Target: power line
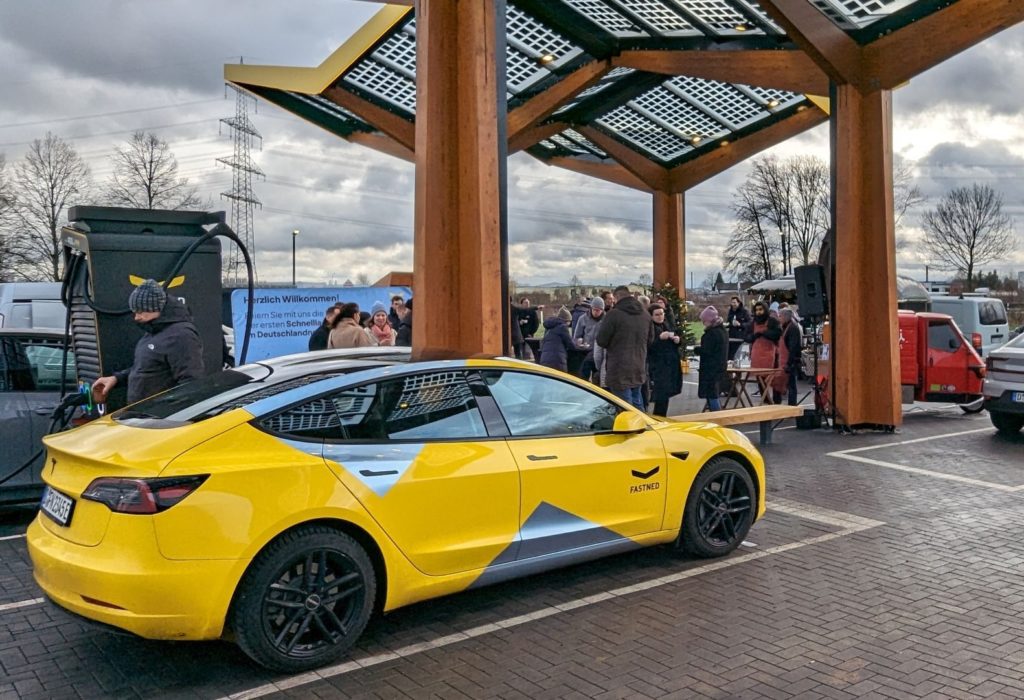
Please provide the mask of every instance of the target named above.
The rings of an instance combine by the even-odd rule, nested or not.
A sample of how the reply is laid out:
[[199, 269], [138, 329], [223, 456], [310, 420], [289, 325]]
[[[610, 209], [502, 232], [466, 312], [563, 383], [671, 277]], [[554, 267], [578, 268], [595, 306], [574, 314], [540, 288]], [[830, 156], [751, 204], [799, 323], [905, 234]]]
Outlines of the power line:
[[208, 99], [202, 100], [143, 108], [134, 109], [84, 115], [10, 124], [0, 124], [0, 129], [39, 125], [53, 123], [58, 123], [138, 113], [162, 110], [164, 109], [175, 108], [221, 101], [218, 99]]

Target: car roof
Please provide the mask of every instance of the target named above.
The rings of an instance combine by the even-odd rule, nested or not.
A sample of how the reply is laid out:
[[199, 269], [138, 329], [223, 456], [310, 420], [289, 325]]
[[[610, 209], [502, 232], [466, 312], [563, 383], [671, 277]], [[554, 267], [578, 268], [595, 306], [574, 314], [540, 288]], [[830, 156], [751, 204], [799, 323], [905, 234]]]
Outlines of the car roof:
[[64, 337], [64, 331], [60, 329], [40, 328], [0, 328], [0, 337], [23, 336], [29, 336], [39, 338], [62, 340]]

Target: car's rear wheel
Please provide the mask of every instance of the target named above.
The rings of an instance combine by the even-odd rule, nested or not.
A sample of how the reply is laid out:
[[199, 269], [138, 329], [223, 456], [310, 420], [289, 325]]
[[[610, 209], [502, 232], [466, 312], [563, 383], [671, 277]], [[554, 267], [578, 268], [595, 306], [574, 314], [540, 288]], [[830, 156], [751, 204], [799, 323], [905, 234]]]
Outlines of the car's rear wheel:
[[755, 489], [750, 475], [740, 463], [728, 457], [715, 457], [704, 465], [693, 482], [687, 500], [682, 523], [680, 545], [684, 551], [699, 557], [718, 557], [733, 551], [745, 538], [753, 522], [757, 502]]
[[232, 611], [232, 624], [238, 644], [256, 662], [275, 671], [298, 672], [324, 665], [341, 657], [359, 638], [371, 616], [376, 590], [376, 582], [372, 564], [364, 549], [350, 536], [324, 526], [308, 526], [286, 533], [270, 544], [255, 560], [243, 578]]
[[984, 408], [984, 397], [980, 397], [972, 402], [958, 405], [965, 414], [975, 414], [981, 412]]
[[990, 411], [990, 420], [999, 433], [1006, 434], [1014, 434], [1020, 431], [1024, 426], [1024, 415]]

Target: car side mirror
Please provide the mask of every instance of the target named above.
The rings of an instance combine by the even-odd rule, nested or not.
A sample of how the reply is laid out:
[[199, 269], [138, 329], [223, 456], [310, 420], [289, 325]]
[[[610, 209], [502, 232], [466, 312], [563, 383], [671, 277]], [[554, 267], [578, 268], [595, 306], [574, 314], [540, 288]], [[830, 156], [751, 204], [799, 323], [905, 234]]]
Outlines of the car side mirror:
[[958, 340], [954, 338], [950, 338], [948, 342], [950, 350], [956, 351], [955, 350], [959, 349], [960, 344]]
[[638, 414], [632, 411], [623, 411], [618, 414], [613, 422], [612, 432], [618, 434], [638, 433], [644, 431], [647, 425], [643, 418]]

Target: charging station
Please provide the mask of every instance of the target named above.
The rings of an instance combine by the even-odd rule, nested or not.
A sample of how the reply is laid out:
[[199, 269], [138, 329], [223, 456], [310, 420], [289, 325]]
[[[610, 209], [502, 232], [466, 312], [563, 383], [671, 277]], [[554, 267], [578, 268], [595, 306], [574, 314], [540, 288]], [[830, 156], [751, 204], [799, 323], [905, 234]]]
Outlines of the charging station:
[[[178, 297], [190, 312], [203, 343], [203, 359], [207, 374], [221, 371], [223, 340], [221, 321], [221, 244], [215, 237], [203, 241], [183, 260], [189, 249], [208, 233], [204, 226], [225, 224], [225, 212], [145, 210], [107, 207], [78, 206], [68, 209], [69, 225], [62, 229], [67, 302], [70, 308], [70, 335], [79, 380], [91, 383], [97, 378], [132, 366], [135, 347], [144, 332], [135, 324], [127, 303], [130, 292], [144, 280], [152, 278], [165, 287], [168, 295]], [[125, 387], [116, 387], [106, 403], [111, 411], [125, 404]]]

